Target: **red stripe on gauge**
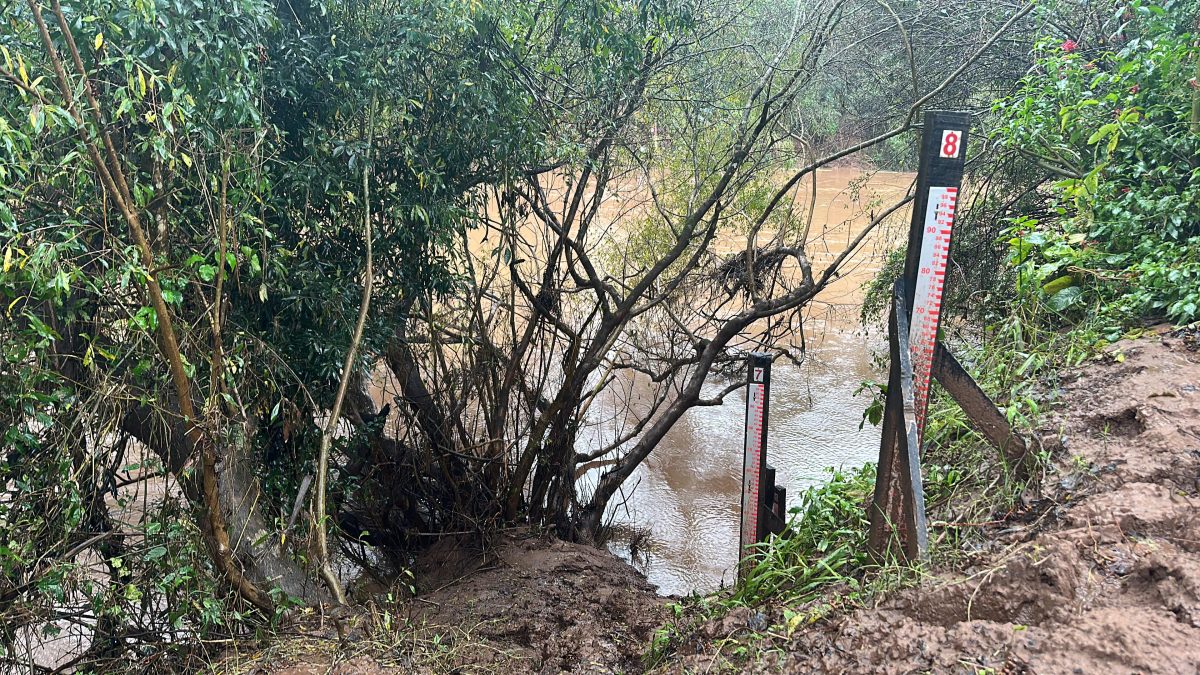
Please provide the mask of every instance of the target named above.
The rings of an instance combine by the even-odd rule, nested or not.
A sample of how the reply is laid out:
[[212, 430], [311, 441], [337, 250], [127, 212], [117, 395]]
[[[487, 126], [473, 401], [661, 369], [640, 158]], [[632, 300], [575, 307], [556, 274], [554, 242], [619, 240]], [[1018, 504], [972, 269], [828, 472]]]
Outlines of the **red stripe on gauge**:
[[923, 439], [933, 358], [935, 349], [949, 253], [949, 247], [957, 202], [958, 187], [931, 187], [927, 203], [920, 256], [914, 293], [910, 332], [913, 368], [914, 400], [919, 439]]

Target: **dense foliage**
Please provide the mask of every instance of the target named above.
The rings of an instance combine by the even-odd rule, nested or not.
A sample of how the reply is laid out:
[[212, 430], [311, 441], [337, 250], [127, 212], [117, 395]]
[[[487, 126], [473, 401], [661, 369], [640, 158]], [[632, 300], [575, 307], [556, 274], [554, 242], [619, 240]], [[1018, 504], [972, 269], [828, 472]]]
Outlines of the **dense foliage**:
[[[68, 651], [94, 630], [84, 661], [100, 662], [167, 637], [237, 630], [247, 608], [226, 596], [229, 582], [270, 618], [313, 588], [300, 571], [312, 553], [300, 545], [311, 523], [285, 524], [303, 476], [312, 472], [319, 417], [332, 400], [357, 306], [363, 242], [358, 227], [364, 215], [363, 173], [368, 170], [377, 265], [383, 267], [367, 342], [379, 345], [393, 332], [393, 318], [419, 293], [447, 293], [454, 285], [450, 246], [468, 225], [477, 185], [499, 181], [539, 159], [544, 122], [511, 67], [499, 26], [524, 16], [457, 2], [335, 5], [251, 2], [75, 3], [65, 7], [6, 3], [0, 41], [0, 231], [3, 364], [0, 368], [0, 520], [5, 534], [0, 548], [2, 652], [64, 637]], [[360, 471], [361, 490], [391, 477]], [[343, 453], [363, 446], [357, 435], [339, 440]]]
[[1044, 300], [1049, 308], [1075, 321], [1091, 316], [1111, 332], [1134, 320], [1163, 318], [1183, 324], [1200, 318], [1200, 138], [1200, 51], [1194, 31], [1195, 4], [1177, 1], [1160, 6], [1135, 1], [1118, 8], [1116, 32], [1093, 41], [1049, 39], [1037, 44], [1037, 65], [1013, 96], [996, 103], [1003, 120], [994, 135], [1001, 148], [1013, 149], [1055, 178], [1045, 189], [1049, 201], [1044, 213], [1014, 218], [1011, 234], [1012, 262], [1020, 268], [1018, 291]]
[[[239, 639], [284, 617], [290, 607], [337, 601], [356, 570], [388, 579], [445, 532], [484, 535], [515, 524], [543, 527], [565, 537], [596, 541], [625, 482], [687, 409], [719, 403], [739, 382], [713, 392], [708, 378], [752, 349], [802, 349], [804, 309], [834, 280], [862, 240], [833, 251], [812, 211], [819, 169], [844, 158], [901, 165], [922, 107], [984, 105], [1024, 67], [1025, 42], [1000, 39], [1034, 26], [1033, 7], [980, 4], [966, 21], [954, 2], [823, 1], [793, 4], [688, 0], [568, 0], [564, 2], [159, 0], [8, 1], [0, 34], [0, 656], [7, 665], [185, 668], [207, 639]], [[855, 560], [846, 531], [826, 532], [852, 508], [859, 476], [808, 495], [812, 535], [795, 546], [833, 546], [833, 554], [806, 576]], [[876, 227], [905, 206], [861, 201], [854, 207]], [[1105, 138], [1098, 162], [1126, 156]], [[592, 403], [603, 400], [619, 419], [597, 419]], [[1174, 246], [1185, 246], [1188, 223], [1175, 223]], [[1146, 99], [1137, 119], [1156, 119], [1160, 113]], [[838, 495], [838, 509], [823, 509], [819, 494]]]

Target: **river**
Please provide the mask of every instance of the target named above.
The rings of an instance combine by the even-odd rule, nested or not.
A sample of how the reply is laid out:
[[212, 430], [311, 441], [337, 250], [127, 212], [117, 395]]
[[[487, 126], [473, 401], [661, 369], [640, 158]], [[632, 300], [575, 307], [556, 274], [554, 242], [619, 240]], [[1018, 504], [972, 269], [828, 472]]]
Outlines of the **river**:
[[[612, 541], [609, 548], [641, 569], [664, 596], [711, 592], [734, 581], [738, 542], [745, 400], [740, 391], [727, 397], [723, 406], [693, 408], [674, 427], [640, 468], [627, 487], [627, 499], [609, 514], [615, 524], [633, 526]], [[870, 238], [846, 268], [848, 272], [823, 294], [807, 319], [807, 351], [800, 366], [777, 362], [773, 371], [767, 445], [768, 463], [777, 469], [777, 483], [786, 486], [790, 508], [805, 489], [828, 479], [827, 467], [854, 469], [877, 458], [880, 430], [868, 424], [859, 429], [869, 396], [854, 394], [863, 380], [882, 379], [871, 358], [886, 346], [877, 326], [865, 331], [859, 318], [863, 288], [882, 266], [886, 253], [906, 230], [907, 214], [902, 212]], [[867, 176], [853, 168], [818, 171], [818, 192], [815, 222], [828, 224], [814, 229], [809, 248], [811, 254], [816, 272], [870, 221], [862, 206], [874, 198], [894, 200], [909, 188], [912, 174], [880, 172]], [[628, 533], [632, 531], [647, 533], [634, 559], [630, 558]], [[725, 383], [712, 382], [714, 392]]]

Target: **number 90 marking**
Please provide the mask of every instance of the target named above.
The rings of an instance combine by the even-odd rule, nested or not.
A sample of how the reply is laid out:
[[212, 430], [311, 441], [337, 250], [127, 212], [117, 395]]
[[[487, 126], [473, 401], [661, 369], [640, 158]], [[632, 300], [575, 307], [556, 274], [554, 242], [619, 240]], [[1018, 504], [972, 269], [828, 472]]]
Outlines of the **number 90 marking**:
[[960, 155], [961, 135], [961, 131], [957, 130], [944, 130], [940, 149], [940, 158], [956, 158]]

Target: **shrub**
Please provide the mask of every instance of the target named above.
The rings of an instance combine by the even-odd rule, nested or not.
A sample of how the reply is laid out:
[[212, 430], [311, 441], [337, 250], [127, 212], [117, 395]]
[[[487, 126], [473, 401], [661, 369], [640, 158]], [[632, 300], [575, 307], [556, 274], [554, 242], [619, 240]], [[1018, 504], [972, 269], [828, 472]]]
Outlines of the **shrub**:
[[1121, 27], [1108, 43], [1091, 48], [1070, 41], [1044, 40], [1036, 45], [1037, 65], [1013, 96], [998, 102], [994, 110], [1003, 120], [992, 137], [1000, 146], [1014, 150], [1056, 177], [1043, 188], [1051, 198], [1049, 217], [1013, 219], [1008, 233], [1012, 263], [1019, 269], [1018, 294], [1033, 295], [1067, 318], [1101, 317], [1118, 324], [1163, 317], [1182, 324], [1200, 318], [1200, 162], [1200, 91], [1197, 82], [1200, 53], [1192, 29], [1196, 8], [1193, 2], [1168, 2], [1159, 6], [1135, 1], [1122, 8]]

